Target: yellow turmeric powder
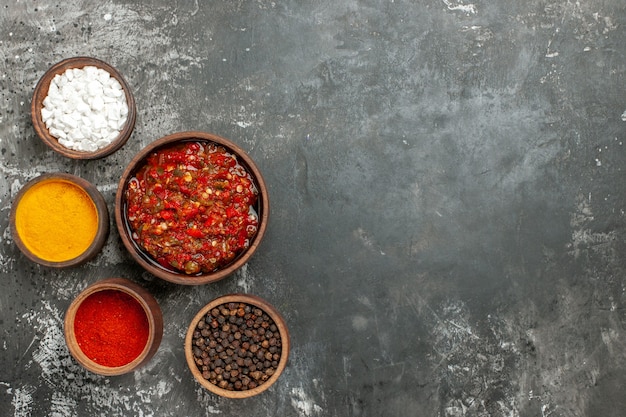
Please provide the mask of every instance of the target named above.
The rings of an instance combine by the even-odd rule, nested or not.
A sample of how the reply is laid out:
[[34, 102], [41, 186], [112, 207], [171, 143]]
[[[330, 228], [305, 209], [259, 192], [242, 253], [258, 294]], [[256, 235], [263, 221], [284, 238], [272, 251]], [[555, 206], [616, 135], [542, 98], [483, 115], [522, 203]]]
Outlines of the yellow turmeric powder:
[[98, 215], [95, 204], [88, 194], [80, 187], [67, 181], [53, 179], [38, 183], [24, 193], [17, 206], [15, 216], [15, 226], [21, 240], [26, 247], [35, 255], [44, 260], [52, 262], [62, 262], [76, 258], [86, 251], [94, 240], [98, 229]]

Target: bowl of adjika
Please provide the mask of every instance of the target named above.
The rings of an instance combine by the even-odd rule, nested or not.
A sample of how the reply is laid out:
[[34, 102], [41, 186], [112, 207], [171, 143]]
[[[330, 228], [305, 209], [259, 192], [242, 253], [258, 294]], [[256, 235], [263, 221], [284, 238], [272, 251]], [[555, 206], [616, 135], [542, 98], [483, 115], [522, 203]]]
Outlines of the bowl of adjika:
[[136, 107], [134, 98], [129, 86], [119, 71], [104, 61], [90, 57], [72, 57], [57, 63], [47, 70], [36, 85], [31, 104], [31, 116], [34, 130], [44, 143], [59, 154], [75, 159], [97, 159], [110, 155], [119, 149], [127, 142], [134, 128], [136, 116]]
[[116, 223], [122, 242], [136, 262], [153, 275], [174, 283], [186, 285], [197, 285], [215, 282], [228, 276], [243, 266], [256, 251], [265, 233], [269, 217], [269, 199], [266, 185], [260, 171], [250, 156], [234, 142], [214, 134], [196, 131], [174, 133], [155, 141], [139, 152], [131, 161], [122, 175], [116, 195], [115, 208]]

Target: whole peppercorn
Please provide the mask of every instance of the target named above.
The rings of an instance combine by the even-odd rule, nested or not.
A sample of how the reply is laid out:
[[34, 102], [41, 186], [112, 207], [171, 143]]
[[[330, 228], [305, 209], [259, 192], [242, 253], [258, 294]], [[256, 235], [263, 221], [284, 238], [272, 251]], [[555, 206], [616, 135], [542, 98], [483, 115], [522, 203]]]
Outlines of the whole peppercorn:
[[267, 381], [276, 372], [281, 354], [280, 334], [276, 325], [269, 315], [259, 308], [245, 303], [230, 302], [214, 308], [196, 324], [196, 330], [193, 334], [192, 343], [194, 360], [203, 378], [222, 389], [240, 391], [253, 389]]

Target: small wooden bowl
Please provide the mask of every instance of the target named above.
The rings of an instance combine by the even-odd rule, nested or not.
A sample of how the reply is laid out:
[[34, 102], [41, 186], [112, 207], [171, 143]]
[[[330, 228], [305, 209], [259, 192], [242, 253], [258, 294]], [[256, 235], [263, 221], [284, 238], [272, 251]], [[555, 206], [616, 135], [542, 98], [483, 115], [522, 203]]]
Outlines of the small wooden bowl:
[[[261, 173], [251, 158], [239, 147], [231, 141], [213, 134], [195, 131], [175, 133], [157, 140], [146, 147], [137, 154], [129, 164], [122, 175], [116, 195], [115, 208], [116, 223], [122, 242], [136, 262], [153, 275], [170, 282], [185, 285], [200, 285], [215, 282], [228, 276], [244, 265], [254, 253], [259, 245], [265, 233], [269, 217], [269, 200], [267, 188]], [[144, 164], [147, 157], [156, 150], [177, 144], [181, 142], [212, 142], [222, 146], [237, 157], [239, 163], [250, 173], [259, 193], [255, 208], [259, 217], [257, 233], [250, 243], [249, 247], [241, 253], [229, 264], [222, 268], [210, 273], [195, 275], [190, 275], [166, 268], [156, 262], [153, 258], [140, 248], [132, 238], [127, 213], [126, 193], [129, 181]]]
[[[125, 278], [108, 278], [92, 284], [80, 293], [73, 301], [66, 312], [64, 322], [64, 335], [70, 353], [78, 363], [91, 372], [107, 376], [120, 375], [134, 371], [144, 365], [154, 356], [160, 345], [163, 333], [163, 319], [160, 307], [152, 295], [142, 287]], [[119, 291], [131, 296], [143, 309], [148, 320], [149, 330], [147, 342], [142, 352], [132, 361], [122, 366], [114, 367], [109, 367], [96, 363], [85, 355], [81, 349], [76, 338], [75, 329], [75, 322], [76, 314], [82, 302], [95, 293], [107, 290]]]
[[[184, 348], [187, 364], [195, 379], [205, 388], [211, 392], [220, 396], [228, 398], [247, 398], [257, 395], [266, 390], [275, 383], [286, 367], [290, 350], [290, 338], [288, 330], [284, 320], [280, 313], [271, 305], [259, 297], [253, 295], [243, 294], [229, 294], [215, 299], [201, 309], [192, 320], [187, 332], [184, 344]], [[278, 364], [273, 375], [263, 383], [252, 389], [240, 391], [224, 389], [210, 382], [203, 377], [194, 360], [193, 349], [193, 334], [197, 327], [197, 323], [205, 316], [210, 313], [212, 309], [231, 302], [234, 303], [242, 303], [257, 307], [267, 314], [274, 322], [280, 335], [281, 345], [281, 355]]]
[[[74, 159], [97, 159], [110, 155], [119, 149], [127, 142], [134, 128], [136, 117], [136, 106], [134, 97], [129, 86], [119, 71], [107, 63], [95, 58], [80, 56], [66, 59], [52, 66], [40, 79], [35, 88], [31, 104], [31, 117], [34, 129], [37, 134], [46, 145], [63, 156]], [[56, 138], [50, 134], [48, 129], [41, 116], [41, 111], [43, 107], [43, 101], [47, 97], [50, 84], [55, 76], [63, 74], [66, 70], [74, 68], [83, 68], [87, 66], [94, 66], [105, 70], [121, 84], [125, 94], [128, 108], [127, 120], [118, 137], [107, 146], [92, 152], [87, 152], [70, 149], [60, 144]]]
[[[93, 258], [100, 252], [106, 241], [109, 234], [109, 215], [106, 203], [102, 195], [93, 184], [84, 179], [71, 174], [63, 173], [47, 173], [39, 176], [25, 184], [18, 193], [13, 203], [10, 218], [10, 228], [12, 236], [17, 246], [24, 255], [32, 261], [47, 267], [58, 268], [63, 268], [74, 267], [85, 263]], [[24, 239], [20, 234], [17, 224], [19, 221], [17, 214], [18, 208], [23, 197], [36, 186], [45, 185], [46, 182], [65, 182], [73, 185], [86, 193], [90, 198], [94, 204], [97, 215], [97, 230], [94, 238], [90, 245], [79, 255], [71, 259], [56, 261], [43, 258], [33, 252], [29, 247], [28, 239]]]

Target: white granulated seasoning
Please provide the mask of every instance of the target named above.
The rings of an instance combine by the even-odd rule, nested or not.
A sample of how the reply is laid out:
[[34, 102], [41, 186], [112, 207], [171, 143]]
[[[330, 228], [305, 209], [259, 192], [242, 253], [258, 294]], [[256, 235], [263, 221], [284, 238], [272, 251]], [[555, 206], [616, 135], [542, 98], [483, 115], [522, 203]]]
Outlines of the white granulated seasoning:
[[62, 74], [57, 74], [51, 81], [47, 96], [43, 101], [41, 116], [48, 129], [49, 133], [56, 138], [61, 145], [72, 150], [91, 152], [98, 150], [107, 146], [118, 136], [127, 119], [128, 111], [128, 106], [122, 85], [105, 70], [92, 66], [86, 66], [81, 69], [77, 68], [69, 69]]

